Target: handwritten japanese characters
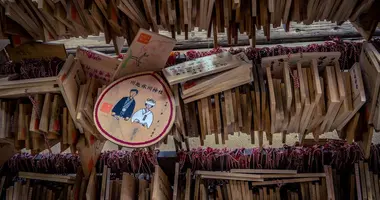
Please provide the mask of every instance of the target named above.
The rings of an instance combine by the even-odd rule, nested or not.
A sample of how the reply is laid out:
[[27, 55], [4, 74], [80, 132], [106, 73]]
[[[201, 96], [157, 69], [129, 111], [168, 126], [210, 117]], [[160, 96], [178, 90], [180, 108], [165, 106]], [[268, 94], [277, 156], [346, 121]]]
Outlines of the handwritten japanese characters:
[[172, 85], [203, 77], [209, 75], [224, 71], [233, 68], [240, 66], [245, 59], [246, 58], [239, 55], [233, 55], [228, 52], [223, 52], [221, 53], [204, 57], [193, 60], [176, 65], [163, 69], [163, 72], [170, 85]]
[[118, 67], [112, 79], [115, 80], [124, 76], [142, 72], [151, 71], [159, 71], [165, 67], [168, 58], [176, 43], [176, 40], [154, 33], [144, 29], [140, 29], [129, 48], [123, 60]]
[[88, 49], [84, 47], [78, 47], [77, 49], [76, 56], [77, 58], [80, 62], [88, 78], [92, 78], [93, 77], [98, 80], [101, 84], [106, 84], [110, 83], [111, 79], [120, 63], [120, 60], [116, 58], [96, 51]]

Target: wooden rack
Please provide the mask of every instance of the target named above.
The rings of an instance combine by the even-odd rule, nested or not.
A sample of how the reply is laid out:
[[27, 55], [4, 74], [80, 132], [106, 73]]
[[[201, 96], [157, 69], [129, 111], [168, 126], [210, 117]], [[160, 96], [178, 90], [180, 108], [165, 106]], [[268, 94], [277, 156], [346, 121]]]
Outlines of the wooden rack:
[[[5, 0], [1, 1], [2, 19], [1, 35], [10, 35], [18, 38], [18, 44], [23, 41], [38, 40], [48, 41], [80, 36], [85, 38], [91, 35], [99, 35], [102, 31], [105, 36], [106, 43], [114, 42], [116, 53], [120, 53], [125, 38], [130, 45], [139, 28], [150, 29], [156, 32], [160, 30], [166, 30], [172, 33], [173, 38], [180, 34], [184, 34], [187, 40], [190, 32], [196, 30], [207, 30], [209, 37], [214, 36], [214, 48], [218, 43], [218, 33], [227, 33], [229, 45], [238, 43], [238, 33], [246, 33], [252, 41], [252, 45], [255, 46], [255, 36], [257, 30], [263, 30], [266, 37], [270, 40], [270, 27], [279, 27], [283, 25], [285, 30], [289, 31], [289, 21], [308, 24], [318, 21], [325, 20], [340, 24], [348, 20], [353, 21], [362, 35], [369, 40], [379, 20], [374, 9], [379, 4], [374, 0], [356, 1], [346, 0], [340, 1], [336, 0], [329, 2], [315, 0], [311, 1], [271, 0], [260, 1], [256, 0], [209, 0], [205, 1], [195, 0], [142, 0], [134, 1], [130, 0], [88, 1], [79, 2], [71, 0], [54, 1], [50, 0], [41, 0], [37, 1], [31, 0], [24, 1], [20, 0], [12, 1]], [[363, 23], [363, 19], [368, 19], [372, 22], [368, 24]]]

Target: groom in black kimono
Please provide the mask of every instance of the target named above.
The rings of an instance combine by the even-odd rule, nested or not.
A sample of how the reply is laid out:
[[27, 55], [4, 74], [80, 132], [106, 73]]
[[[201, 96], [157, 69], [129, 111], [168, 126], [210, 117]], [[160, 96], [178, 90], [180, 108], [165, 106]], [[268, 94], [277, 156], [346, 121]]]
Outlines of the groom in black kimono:
[[138, 90], [136, 89], [131, 89], [130, 92], [130, 96], [124, 97], [120, 100], [118, 102], [113, 108], [112, 111], [112, 116], [116, 118], [115, 119], [119, 120], [119, 117], [124, 118], [125, 121], [129, 120], [133, 113], [135, 106], [135, 101], [134, 97], [138, 94]]

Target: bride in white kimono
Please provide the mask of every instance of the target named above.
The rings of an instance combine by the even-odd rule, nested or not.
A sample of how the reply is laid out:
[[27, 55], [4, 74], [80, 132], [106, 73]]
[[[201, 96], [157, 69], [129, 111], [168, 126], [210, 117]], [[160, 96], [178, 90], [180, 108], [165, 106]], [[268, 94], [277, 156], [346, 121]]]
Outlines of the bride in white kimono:
[[155, 100], [151, 99], [147, 99], [145, 103], [145, 108], [139, 110], [132, 115], [132, 122], [136, 123], [140, 123], [143, 126], [147, 128], [149, 128], [151, 125], [153, 121], [153, 114], [150, 109], [155, 106]]

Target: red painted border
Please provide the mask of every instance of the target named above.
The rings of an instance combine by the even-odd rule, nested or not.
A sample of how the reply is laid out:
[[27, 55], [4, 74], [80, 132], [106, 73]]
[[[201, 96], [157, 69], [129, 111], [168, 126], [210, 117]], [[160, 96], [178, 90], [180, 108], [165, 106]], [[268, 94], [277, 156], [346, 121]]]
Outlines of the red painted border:
[[[173, 113], [173, 104], [171, 96], [161, 79], [157, 77], [158, 76], [154, 73], [145, 73], [143, 74], [139, 74], [127, 77], [120, 79], [113, 83], [103, 91], [101, 95], [97, 101], [95, 107], [95, 122], [99, 131], [103, 134], [114, 140], [119, 143], [124, 144], [131, 146], [137, 145], [136, 146], [146, 145], [151, 143], [161, 138], [164, 133], [165, 133], [172, 121]], [[129, 79], [141, 76], [147, 76], [145, 75], [150, 75], [157, 79], [164, 88], [165, 92], [165, 94], [169, 97], [170, 109], [170, 114], [169, 119], [170, 119], [161, 133], [156, 137], [150, 140], [143, 142], [134, 143], [128, 142], [123, 141], [116, 138], [103, 129], [99, 122], [98, 117], [98, 110], [100, 102], [102, 101], [104, 97], [108, 92], [111, 89], [116, 85], [128, 79]]]

